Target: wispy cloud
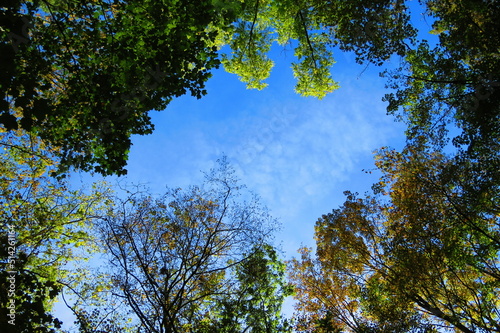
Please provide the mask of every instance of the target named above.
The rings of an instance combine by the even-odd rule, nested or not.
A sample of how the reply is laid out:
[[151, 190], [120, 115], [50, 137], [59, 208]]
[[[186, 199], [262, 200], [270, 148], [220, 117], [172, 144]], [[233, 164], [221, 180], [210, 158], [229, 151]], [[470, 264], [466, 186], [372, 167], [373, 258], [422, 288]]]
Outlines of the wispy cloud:
[[[290, 246], [295, 246], [302, 239], [306, 242], [312, 241], [312, 227], [317, 218], [339, 205], [343, 199], [342, 192], [363, 182], [364, 190], [368, 190], [370, 186], [361, 170], [372, 168], [372, 151], [397, 139], [402, 131], [386, 113], [381, 98], [384, 92], [383, 83], [375, 74], [363, 73], [361, 80], [345, 71], [336, 76], [342, 85], [341, 89], [321, 101], [298, 97], [292, 91], [291, 84], [287, 84], [287, 94], [282, 87], [270, 87], [262, 92], [248, 91], [234, 78], [223, 72], [220, 84], [226, 93], [209, 95], [199, 101], [187, 98], [181, 99], [161, 113], [154, 114], [155, 134], [144, 137], [135, 137], [129, 165], [129, 181], [148, 182], [154, 191], [161, 192], [166, 185], [173, 187], [199, 183], [202, 179], [201, 170], [206, 171], [214, 165], [216, 159], [226, 154], [235, 167], [242, 182], [259, 195], [275, 216], [280, 218], [284, 225], [283, 233], [279, 236]], [[218, 87], [217, 76], [214, 85], [210, 91]]]

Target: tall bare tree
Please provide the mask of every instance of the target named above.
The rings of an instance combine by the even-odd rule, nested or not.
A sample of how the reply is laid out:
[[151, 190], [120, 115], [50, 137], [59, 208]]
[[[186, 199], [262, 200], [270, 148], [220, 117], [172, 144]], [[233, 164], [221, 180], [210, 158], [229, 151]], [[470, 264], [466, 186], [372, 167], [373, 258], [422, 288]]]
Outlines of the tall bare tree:
[[140, 330], [145, 332], [170, 333], [191, 331], [210, 317], [210, 310], [221, 295], [232, 293], [236, 282], [235, 267], [246, 260], [252, 248], [263, 246], [267, 242], [276, 223], [253, 195], [242, 198], [243, 187], [238, 185], [233, 171], [226, 161], [221, 160], [218, 168], [207, 174], [205, 183], [201, 187], [194, 186], [186, 190], [177, 189], [169, 190], [163, 196], [155, 198], [144, 192], [131, 194], [128, 198], [115, 203], [102, 221], [101, 229], [106, 248], [110, 256], [112, 283], [116, 294], [123, 298], [137, 318]]

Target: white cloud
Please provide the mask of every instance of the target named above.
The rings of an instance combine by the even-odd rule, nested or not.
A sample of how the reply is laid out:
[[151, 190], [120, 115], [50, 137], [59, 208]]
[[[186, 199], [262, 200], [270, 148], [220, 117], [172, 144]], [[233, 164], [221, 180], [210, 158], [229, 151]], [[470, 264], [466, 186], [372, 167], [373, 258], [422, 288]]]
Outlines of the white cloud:
[[[372, 168], [372, 151], [403, 135], [400, 126], [395, 125], [391, 117], [385, 115], [385, 105], [380, 101], [384, 91], [382, 80], [366, 71], [359, 80], [351, 77], [357, 74], [346, 70], [335, 75], [343, 87], [321, 101], [297, 96], [292, 91], [292, 84], [287, 83], [289, 90], [285, 94], [282, 86], [258, 92], [245, 90], [243, 85], [223, 72], [218, 92], [213, 90], [217, 87], [217, 77], [209, 95], [199, 101], [185, 97], [175, 101], [166, 111], [152, 114], [156, 129], [153, 135], [133, 138], [134, 145], [130, 155], [128, 180], [134, 182], [147, 182], [155, 192], [162, 192], [166, 185], [173, 187], [199, 183], [203, 178], [201, 171], [207, 171], [223, 153], [228, 155], [243, 183], [258, 194], [276, 217], [280, 217], [284, 225], [284, 230], [281, 236], [285, 243], [296, 245], [302, 241], [312, 242], [313, 225], [317, 218], [339, 205], [343, 200], [342, 192], [368, 180], [360, 170]], [[364, 190], [368, 190], [372, 183], [363, 183]]]
[[[385, 107], [381, 101], [382, 90], [373, 91], [373, 86], [354, 81], [355, 86], [344, 88], [322, 101], [305, 100], [270, 104], [252, 120], [247, 120], [247, 125], [242, 133], [232, 133], [241, 140], [227, 151], [235, 162], [244, 182], [258, 193], [276, 216], [281, 217], [285, 230], [281, 236], [296, 244], [300, 238], [310, 235], [306, 242], [312, 241], [312, 227], [317, 218], [330, 211], [343, 201], [342, 191], [349, 189], [339, 187], [351, 183], [356, 183], [358, 178], [366, 179], [361, 170], [372, 168], [372, 151], [376, 149], [402, 134], [400, 127], [393, 123], [392, 119], [385, 115]], [[369, 190], [371, 183], [367, 183], [364, 190]]]

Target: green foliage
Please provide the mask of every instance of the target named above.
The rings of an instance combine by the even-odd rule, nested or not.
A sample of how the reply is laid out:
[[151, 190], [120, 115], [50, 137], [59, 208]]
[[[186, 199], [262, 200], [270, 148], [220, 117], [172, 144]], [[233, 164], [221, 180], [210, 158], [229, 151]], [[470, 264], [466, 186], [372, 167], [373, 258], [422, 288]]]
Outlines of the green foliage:
[[8, 130], [21, 128], [41, 137], [60, 149], [57, 153], [60, 160], [59, 171], [63, 172], [71, 167], [86, 171], [94, 171], [104, 174], [125, 174], [124, 166], [131, 143], [130, 136], [134, 134], [149, 134], [154, 129], [147, 111], [163, 110], [172, 99], [188, 92], [198, 98], [205, 94], [204, 83], [210, 76], [210, 70], [219, 66], [216, 49], [212, 45], [217, 33], [207, 29], [209, 24], [213, 27], [225, 26], [228, 17], [234, 15], [228, 10], [222, 11], [210, 2], [174, 1], [104, 1], [85, 3], [73, 1], [10, 1], [0, 9], [1, 25], [0, 53], [2, 57], [0, 83], [2, 99], [0, 103], [0, 122]]
[[268, 244], [254, 248], [244, 261], [235, 267], [236, 280], [232, 288], [231, 294], [217, 297], [211, 314], [215, 317], [207, 328], [207, 332], [243, 332], [247, 331], [267, 333], [291, 332], [291, 326], [281, 315], [281, 307], [285, 298], [293, 294], [293, 287], [285, 281], [285, 264], [279, 260], [276, 250]]
[[[417, 141], [424, 139], [440, 147], [446, 144], [450, 140], [466, 159], [488, 158], [492, 164], [497, 163], [499, 132], [498, 116], [500, 99], [500, 79], [498, 75], [500, 67], [497, 45], [500, 41], [500, 26], [497, 18], [500, 12], [500, 8], [496, 2], [456, 1], [427, 1], [426, 5], [435, 19], [433, 26], [439, 37], [439, 44], [432, 48], [425, 41], [421, 42], [418, 48], [408, 52], [402, 67], [389, 75], [393, 78], [389, 86], [397, 91], [386, 96], [389, 103], [389, 111], [407, 122], [409, 139]], [[448, 131], [452, 131], [454, 137], [448, 137]]]
[[298, 61], [291, 64], [294, 74], [297, 79], [296, 91], [301, 95], [322, 98], [328, 93], [338, 88], [338, 86], [331, 77], [330, 68], [334, 63], [331, 51], [328, 47], [329, 41], [325, 33], [315, 32], [319, 27], [313, 18], [309, 17], [307, 7], [295, 2], [283, 1], [256, 0], [246, 2], [244, 7], [230, 33], [225, 34], [219, 44], [228, 45], [231, 51], [223, 55], [223, 63], [226, 70], [239, 75], [241, 80], [247, 83], [247, 87], [261, 89], [267, 85], [263, 81], [269, 77], [273, 64], [267, 55], [274, 41], [282, 45], [289, 43], [293, 40], [297, 41], [294, 54]]
[[1, 242], [0, 259], [3, 267], [0, 276], [1, 297], [0, 320], [2, 331], [29, 332], [51, 332], [60, 325], [60, 321], [52, 316], [50, 312], [53, 302], [64, 286], [70, 287], [82, 276], [77, 272], [67, 269], [66, 265], [83, 258], [85, 254], [81, 249], [85, 246], [86, 251], [92, 251], [92, 236], [87, 232], [93, 216], [106, 195], [105, 190], [97, 189], [89, 194], [70, 190], [67, 183], [52, 178], [47, 174], [57, 166], [50, 148], [34, 136], [17, 131], [18, 132], [1, 133], [0, 167], [2, 171], [0, 178], [0, 238]]
[[405, 55], [409, 47], [406, 42], [413, 42], [416, 32], [409, 22], [409, 10], [402, 1], [328, 1], [251, 0], [243, 2], [238, 18], [229, 32], [223, 32], [217, 44], [230, 46], [230, 50], [225, 54], [223, 62], [226, 70], [239, 75], [242, 81], [247, 83], [248, 87], [261, 89], [267, 85], [263, 81], [269, 76], [273, 63], [267, 56], [273, 42], [283, 45], [289, 44], [293, 48], [296, 59], [292, 64], [294, 75], [297, 79], [296, 90], [300, 95], [321, 98], [340, 87], [332, 78], [330, 70], [334, 63], [332, 50], [335, 46], [345, 51], [355, 51], [358, 63], [370, 62], [380, 65], [394, 54]]
[[[89, 2], [42, 0], [28, 1], [10, 0], [0, 9], [0, 86], [2, 98], [0, 102], [0, 122], [6, 130], [22, 129], [40, 137], [56, 148], [60, 161], [58, 172], [63, 173], [71, 168], [98, 172], [104, 175], [126, 173], [125, 166], [133, 134], [150, 134], [154, 128], [149, 116], [150, 110], [163, 110], [173, 98], [189, 93], [198, 98], [206, 94], [204, 85], [212, 70], [222, 62], [227, 71], [237, 74], [251, 88], [262, 89], [274, 63], [268, 56], [273, 42], [293, 46], [295, 59], [291, 66], [298, 83], [295, 90], [302, 95], [322, 98], [339, 87], [329, 71], [334, 63], [332, 49], [337, 46], [342, 50], [355, 51], [359, 62], [369, 61], [379, 65], [393, 54], [406, 55], [407, 43], [416, 33], [408, 22], [407, 8], [401, 1], [334, 1], [327, 4], [321, 1], [259, 0], [204, 1], [200, 3], [186, 0], [142, 1], [95, 1]], [[225, 44], [228, 48], [219, 50]]]
[[266, 85], [263, 81], [268, 78], [274, 63], [267, 56], [273, 41], [269, 23], [263, 20], [258, 20], [259, 16], [265, 15], [268, 10], [265, 4], [260, 1], [254, 1], [254, 4], [250, 3], [245, 5], [254, 9], [251, 11], [244, 11], [240, 12], [239, 19], [234, 25], [229, 33], [225, 33], [220, 42], [229, 45], [232, 51], [230, 55], [223, 55], [222, 62], [226, 71], [240, 75], [240, 80], [246, 83], [248, 88], [259, 89], [263, 89]]
[[[383, 174], [381, 181], [373, 186], [376, 196], [360, 199], [349, 192], [343, 206], [322, 217], [316, 224], [317, 251], [314, 259], [309, 249], [301, 249], [302, 258], [291, 262], [291, 277], [297, 286], [297, 330], [309, 332], [320, 332], [324, 329], [354, 332], [460, 331], [465, 332], [490, 332], [499, 330], [500, 310], [497, 296], [500, 291], [499, 268], [500, 245], [499, 198], [500, 183], [499, 164], [499, 68], [498, 49], [500, 32], [498, 3], [486, 1], [422, 1], [433, 20], [433, 32], [439, 36], [439, 44], [431, 47], [427, 41], [420, 41], [416, 48], [400, 47], [398, 34], [388, 38], [388, 45], [394, 41], [393, 47], [377, 51], [364, 44], [364, 37], [371, 35], [369, 41], [377, 41], [378, 31], [368, 29], [370, 34], [360, 34], [360, 40], [347, 38], [346, 49], [352, 48], [357, 54], [382, 60], [394, 53], [403, 56], [402, 67], [392, 72], [386, 72], [390, 79], [388, 87], [394, 90], [386, 96], [388, 111], [407, 123], [407, 146], [400, 152], [382, 148], [377, 155], [377, 167]], [[346, 10], [342, 17], [353, 17], [363, 7], [367, 20], [374, 24], [388, 23], [387, 14], [396, 14], [401, 9], [401, 20], [395, 19], [386, 32], [396, 32], [408, 22], [402, 1], [390, 9], [380, 2], [382, 20], [372, 20], [369, 2], [362, 6], [355, 2], [345, 2], [344, 6], [334, 7], [333, 12]], [[353, 21], [339, 24], [338, 31]]]
[[402, 153], [385, 150], [381, 151], [379, 165], [385, 175], [379, 187], [387, 186], [385, 193], [390, 195], [393, 206], [387, 211], [391, 226], [388, 232], [391, 239], [391, 261], [395, 263], [394, 269], [414, 286], [415, 294], [410, 296], [413, 302], [433, 315], [446, 321], [461, 331], [468, 332], [498, 330], [499, 315], [498, 302], [492, 300], [499, 287], [498, 273], [499, 243], [498, 201], [500, 185], [499, 162], [499, 63], [497, 46], [500, 35], [500, 26], [497, 18], [500, 8], [496, 2], [456, 1], [426, 1], [427, 7], [435, 18], [434, 31], [439, 37], [439, 44], [433, 48], [423, 41], [416, 50], [407, 53], [403, 68], [393, 75], [390, 87], [399, 90], [386, 96], [390, 112], [396, 114], [409, 125], [407, 133], [409, 143]]

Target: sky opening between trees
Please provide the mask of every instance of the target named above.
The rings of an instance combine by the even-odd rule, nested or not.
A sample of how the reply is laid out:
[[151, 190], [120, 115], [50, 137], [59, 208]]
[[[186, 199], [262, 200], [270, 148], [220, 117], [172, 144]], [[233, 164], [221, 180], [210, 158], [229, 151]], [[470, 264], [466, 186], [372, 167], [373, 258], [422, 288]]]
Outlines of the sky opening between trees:
[[[0, 5], [0, 192], [0, 262], [0, 331], [5, 332], [354, 332], [500, 332], [500, 2], [489, 0], [365, 1], [213, 0], [111, 1], [7, 0]], [[312, 139], [301, 158], [287, 159], [286, 164], [299, 170], [260, 197], [250, 190], [262, 183], [277, 184], [271, 176], [248, 184], [250, 191], [240, 182], [241, 162], [217, 149], [219, 156], [200, 176], [189, 173], [189, 185], [169, 183], [161, 192], [142, 185], [90, 181], [84, 187], [71, 180], [82, 175], [124, 176], [134, 164], [151, 162], [131, 158], [132, 146], [143, 135], [164, 135], [170, 139], [160, 144], [183, 147], [183, 142], [204, 142], [177, 134], [197, 125], [194, 111], [183, 96], [190, 95], [207, 109], [216, 109], [204, 131], [232, 127], [247, 130], [266, 102], [254, 102], [272, 88], [285, 106], [287, 93], [270, 86], [270, 81], [295, 91], [290, 103], [314, 105], [310, 114], [274, 110], [268, 126], [261, 126], [246, 159], [283, 153], [283, 145], [268, 143], [323, 114], [323, 121], [307, 128]], [[335, 190], [345, 196], [337, 206], [333, 204], [302, 225], [315, 234], [294, 249], [299, 253], [285, 258], [275, 238], [291, 221], [273, 218], [266, 201], [307, 173], [309, 152], [331, 145], [339, 156], [356, 145], [340, 148], [326, 133], [349, 125], [358, 129], [353, 141], [362, 142], [366, 125], [381, 99], [388, 118], [399, 121], [402, 140], [393, 147], [388, 144], [375, 147], [374, 164], [362, 167], [372, 176], [359, 193], [349, 187]], [[363, 100], [361, 92], [350, 91], [348, 75], [373, 86], [378, 73], [386, 88], [360, 113], [344, 104], [336, 106], [343, 114], [325, 111], [337, 93]], [[245, 114], [210, 102], [212, 81], [227, 95], [236, 89], [223, 70], [239, 78], [243, 87], [263, 91], [241, 94], [241, 102], [256, 108]], [[323, 191], [306, 185], [295, 199], [268, 203], [285, 211], [301, 206], [313, 212], [303, 201]], [[155, 110], [167, 115], [172, 109], [185, 128], [155, 122]], [[183, 161], [173, 150], [163, 155], [164, 173]], [[54, 308], [56, 300], [63, 302], [75, 321], [71, 327]], [[293, 296], [294, 313], [283, 314], [283, 302]], [[273, 72], [289, 66], [290, 72], [273, 81]], [[241, 140], [241, 136], [223, 136], [223, 143]], [[316, 164], [319, 173], [335, 166]], [[186, 150], [203, 151], [195, 144]], [[351, 66], [338, 68], [348, 58]], [[350, 159], [339, 157], [340, 163], [348, 164]], [[269, 170], [282, 165], [267, 163]]]

